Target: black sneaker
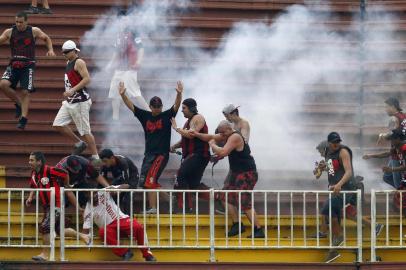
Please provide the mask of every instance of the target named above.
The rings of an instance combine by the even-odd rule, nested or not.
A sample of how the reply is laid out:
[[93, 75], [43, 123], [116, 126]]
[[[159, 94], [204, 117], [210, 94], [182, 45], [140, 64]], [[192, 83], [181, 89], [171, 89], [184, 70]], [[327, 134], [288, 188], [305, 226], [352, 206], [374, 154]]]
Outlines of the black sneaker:
[[23, 130], [24, 130], [27, 123], [28, 119], [24, 117], [21, 117], [17, 125], [17, 128]]
[[42, 14], [53, 14], [52, 10], [49, 8], [45, 8], [41, 7], [43, 8], [39, 8], [39, 12]]
[[[327, 238], [328, 234], [320, 231], [319, 232], [318, 238], [320, 239], [323, 238]], [[309, 238], [317, 238], [317, 233], [315, 233], [311, 235], [310, 234]]]
[[380, 236], [379, 235], [382, 231], [384, 227], [384, 225], [382, 224], [376, 224], [375, 229], [376, 236]]
[[215, 211], [216, 213], [221, 215], [225, 215], [225, 209], [223, 205], [222, 201], [218, 200], [215, 200]]
[[158, 260], [151, 254], [149, 255], [146, 257], [145, 256], [145, 261], [150, 262], [155, 262]]
[[341, 254], [336, 250], [330, 250], [327, 255], [326, 260], [325, 258], [325, 263], [330, 263], [332, 262], [341, 256]]
[[130, 250], [128, 250], [122, 257], [124, 262], [125, 261], [129, 261], [131, 260], [133, 256], [133, 252]]
[[[258, 228], [254, 228], [254, 238], [265, 238], [265, 235], [262, 227]], [[252, 238], [252, 235], [250, 235], [246, 238]]]
[[[238, 223], [233, 223], [228, 233], [227, 234], [228, 237], [232, 237], [238, 235], [239, 233], [239, 223], [237, 222]], [[241, 223], [241, 233], [244, 233], [245, 231], [245, 227], [243, 223]]]
[[83, 141], [79, 141], [81, 142], [76, 143], [74, 147], [74, 149], [72, 153], [74, 155], [78, 155], [82, 153], [87, 147], [87, 144]]
[[15, 106], [15, 118], [18, 119], [21, 117], [22, 111], [21, 106], [16, 103], [14, 104]]
[[25, 13], [30, 14], [38, 14], [40, 11], [41, 10], [37, 7], [31, 6], [26, 10], [24, 10]]

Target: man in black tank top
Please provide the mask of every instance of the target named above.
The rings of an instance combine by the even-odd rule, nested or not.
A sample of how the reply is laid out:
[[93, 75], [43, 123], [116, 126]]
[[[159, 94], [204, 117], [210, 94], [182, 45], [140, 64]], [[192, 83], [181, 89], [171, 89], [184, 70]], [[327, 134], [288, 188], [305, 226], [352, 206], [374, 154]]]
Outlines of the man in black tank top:
[[[28, 26], [27, 15], [23, 12], [19, 12], [15, 18], [15, 26], [4, 31], [0, 37], [0, 44], [10, 41], [11, 55], [10, 63], [7, 67], [0, 81], [0, 90], [15, 103], [16, 111], [16, 116], [19, 120], [17, 128], [24, 129], [27, 122], [27, 118], [29, 109], [30, 93], [35, 92], [33, 83], [34, 81], [35, 59], [35, 43], [37, 38], [42, 39], [46, 44], [48, 51], [46, 55], [49, 56], [55, 56], [50, 37], [37, 27]], [[22, 88], [21, 96], [16, 95], [16, 89], [19, 82], [21, 90]]]
[[[220, 157], [224, 157], [228, 156], [230, 168], [230, 175], [228, 183], [227, 182], [222, 190], [253, 190], [258, 179], [258, 175], [254, 158], [251, 155], [250, 147], [245, 141], [242, 135], [233, 128], [230, 122], [222, 120], [217, 128], [218, 134], [214, 135], [204, 134], [191, 131], [191, 135], [204, 141], [208, 141], [213, 153]], [[241, 233], [245, 232], [245, 227], [239, 219], [238, 211], [239, 199], [238, 193], [228, 193], [228, 202], [225, 201], [225, 193], [220, 193], [220, 198], [227, 207], [233, 223], [227, 235], [231, 237], [239, 234], [240, 221], [241, 223]], [[258, 238], [264, 238], [265, 236], [262, 228], [259, 223], [256, 213], [251, 204], [251, 193], [241, 193], [241, 209], [243, 210], [250, 222], [254, 224], [254, 233], [253, 237]], [[217, 143], [223, 141], [227, 141], [223, 147], [218, 146]], [[255, 219], [251, 220], [253, 215]]]
[[[175, 189], [199, 189], [204, 172], [210, 158], [209, 147], [207, 142], [191, 136], [190, 132], [194, 131], [208, 134], [208, 128], [205, 119], [197, 110], [197, 104], [195, 100], [189, 97], [182, 102], [182, 112], [187, 119], [188, 119], [183, 128], [178, 127], [174, 118], [172, 118], [172, 128], [182, 136], [181, 141], [172, 146], [171, 147], [170, 152], [175, 152], [177, 148], [182, 148], [182, 156], [183, 160], [177, 173]], [[192, 210], [192, 203], [190, 193], [186, 193], [187, 204], [186, 208], [188, 212]], [[181, 194], [177, 194], [178, 211], [179, 210], [183, 209], [183, 197]]]

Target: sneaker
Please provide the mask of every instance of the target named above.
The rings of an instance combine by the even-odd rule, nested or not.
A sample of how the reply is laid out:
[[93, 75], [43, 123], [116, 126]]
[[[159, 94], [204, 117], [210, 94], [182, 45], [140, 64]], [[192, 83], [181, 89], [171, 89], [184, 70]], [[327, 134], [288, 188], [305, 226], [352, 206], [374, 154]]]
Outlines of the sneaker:
[[332, 242], [333, 246], [340, 246], [344, 243], [344, 239], [343, 236], [336, 236], [338, 237], [333, 237], [333, 238]]
[[74, 155], [78, 155], [82, 153], [87, 147], [87, 144], [83, 141], [81, 141], [79, 142], [74, 145], [74, 149], [72, 153]]
[[52, 10], [49, 8], [39, 8], [39, 12], [42, 14], [53, 14]]
[[21, 106], [16, 103], [14, 104], [15, 106], [15, 118], [18, 119], [21, 117], [22, 111]]
[[24, 10], [25, 13], [30, 14], [38, 14], [40, 11], [38, 7], [31, 6], [26, 10]]
[[332, 262], [341, 256], [341, 254], [336, 250], [330, 250], [328, 253], [328, 254], [325, 260], [325, 263], [329, 263]]
[[380, 236], [379, 235], [382, 231], [384, 227], [384, 225], [382, 224], [376, 224], [375, 229], [376, 236]]
[[155, 208], [151, 208], [147, 210], [146, 209], [145, 214], [157, 214], [157, 209]]
[[24, 130], [27, 123], [28, 119], [24, 117], [21, 117], [19, 120], [18, 125], [17, 123], [17, 128], [23, 130]]
[[[318, 238], [327, 238], [328, 234], [320, 231], [319, 232]], [[309, 236], [309, 238], [317, 238], [317, 233], [314, 234]]]
[[32, 260], [40, 262], [44, 262], [48, 260], [40, 255], [35, 255], [37, 256], [33, 256], [32, 259]]
[[[228, 233], [227, 234], [228, 237], [232, 237], [238, 235], [239, 233], [239, 223], [235, 222], [237, 223], [233, 223]], [[241, 223], [241, 233], [244, 233], [245, 231], [245, 227], [243, 223]]]
[[131, 250], [128, 250], [122, 257], [124, 262], [125, 261], [130, 261], [132, 258], [134, 254], [133, 253]]
[[158, 260], [151, 254], [149, 255], [146, 257], [145, 256], [145, 261], [150, 262], [155, 262]]
[[[265, 238], [265, 235], [262, 227], [260, 228], [254, 228], [254, 238]], [[246, 238], [252, 238], [252, 235], [250, 235]]]

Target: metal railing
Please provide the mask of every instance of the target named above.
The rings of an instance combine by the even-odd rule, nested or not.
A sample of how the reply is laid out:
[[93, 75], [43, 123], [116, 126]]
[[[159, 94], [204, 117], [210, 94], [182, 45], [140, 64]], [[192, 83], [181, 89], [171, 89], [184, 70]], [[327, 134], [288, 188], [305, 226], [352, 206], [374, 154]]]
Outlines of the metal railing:
[[[406, 191], [394, 190], [385, 190], [381, 191], [371, 190], [371, 261], [375, 262], [377, 259], [376, 249], [396, 249], [405, 248], [406, 246], [403, 242], [406, 237], [403, 233], [403, 219], [404, 213], [403, 204], [406, 203]], [[382, 224], [385, 228], [383, 236], [377, 238], [374, 232], [377, 224]]]
[[[0, 247], [36, 248], [50, 248], [49, 260], [54, 261], [55, 259], [55, 189], [53, 188], [48, 189], [16, 188], [0, 188], [0, 196], [6, 193], [7, 199], [7, 235], [6, 240], [0, 242]], [[40, 191], [50, 192], [50, 200], [49, 204], [50, 218], [50, 243], [46, 244], [40, 243], [39, 228], [40, 218], [39, 220], [40, 207]], [[27, 218], [26, 195], [34, 191], [35, 205], [32, 207], [35, 207], [35, 234], [34, 239], [25, 235], [27, 225], [25, 221], [29, 216]], [[13, 235], [12, 227], [16, 227], [15, 222], [19, 228], [19, 235]], [[19, 220], [13, 220], [12, 216], [19, 216]], [[16, 200], [19, 200], [18, 204]]]
[[[60, 214], [60, 259], [65, 261], [65, 249], [74, 248], [141, 248], [164, 249], [203, 249], [211, 251], [209, 261], [215, 261], [215, 249], [239, 249], [243, 248], [256, 249], [346, 249], [357, 250], [358, 261], [362, 261], [362, 222], [361, 191], [341, 191], [343, 209], [347, 208], [347, 199], [350, 195], [356, 197], [354, 206], [358, 213], [353, 223], [349, 222], [350, 217], [343, 210], [342, 219], [342, 246], [335, 245], [332, 233], [332, 221], [327, 224], [327, 239], [322, 239], [319, 234], [323, 223], [320, 212], [320, 202], [329, 201], [336, 195], [329, 191], [258, 190], [252, 191], [230, 190], [155, 190], [109, 189], [98, 190], [90, 189], [69, 189], [61, 188], [61, 202], [65, 201], [68, 192], [72, 192], [76, 199], [76, 207], [65, 208], [65, 204], [61, 203]], [[0, 189], [0, 192], [6, 192], [8, 200], [8, 241], [0, 246], [7, 247], [45, 247], [39, 243], [38, 227], [40, 210], [39, 205], [39, 189]], [[106, 232], [103, 238], [97, 237], [94, 226], [94, 207], [100, 193], [107, 199], [107, 194], [116, 200], [115, 217], [117, 223], [120, 218], [121, 196], [127, 196], [128, 201], [140, 201], [142, 205], [130, 203], [129, 217], [131, 224], [136, 220], [142, 225], [146, 241], [142, 244], [136, 242], [134, 228], [131, 226], [129, 233], [123, 234], [118, 226], [116, 233], [116, 244], [108, 244]], [[74, 238], [65, 236], [65, 221], [72, 217], [73, 227], [77, 232], [82, 231], [83, 213], [79, 205], [79, 197], [85, 193], [89, 193], [90, 217], [89, 235], [92, 241], [88, 244], [82, 241], [77, 233]], [[25, 195], [30, 191], [36, 192], [35, 209], [35, 244], [28, 243], [24, 237]], [[21, 202], [20, 216], [21, 240], [18, 246], [11, 241], [10, 231], [13, 197], [11, 192], [17, 192]], [[261, 238], [245, 238], [243, 225], [256, 218], [255, 210], [260, 217], [258, 221], [263, 231]], [[147, 214], [147, 198], [149, 193], [157, 193], [156, 214]], [[55, 215], [51, 216], [51, 227], [50, 248], [50, 259], [53, 260], [55, 255]], [[233, 203], [236, 216], [234, 220], [230, 217], [232, 208], [224, 207], [224, 215], [215, 214], [222, 202]], [[233, 222], [238, 223], [238, 233], [231, 238], [228, 233]], [[245, 234], [255, 235], [256, 229], [252, 221]], [[55, 190], [50, 188], [51, 196], [51, 208], [55, 210]], [[332, 205], [328, 203], [328, 221], [333, 219]], [[104, 233], [109, 224], [104, 221]], [[107, 221], [107, 211], [104, 211], [104, 220]], [[253, 210], [247, 214], [244, 208]], [[184, 203], [178, 204], [179, 199]], [[228, 205], [223, 203], [223, 207]], [[192, 205], [187, 204], [191, 201]]]

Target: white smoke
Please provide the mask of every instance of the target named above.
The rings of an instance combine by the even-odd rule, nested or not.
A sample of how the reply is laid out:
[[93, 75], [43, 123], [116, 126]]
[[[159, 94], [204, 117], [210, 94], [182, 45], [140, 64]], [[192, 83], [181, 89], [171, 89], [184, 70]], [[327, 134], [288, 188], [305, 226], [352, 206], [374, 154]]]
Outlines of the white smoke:
[[[351, 114], [346, 111], [333, 109], [341, 105], [358, 104], [359, 68], [358, 17], [346, 29], [348, 34], [339, 33], [334, 28], [334, 24], [325, 24], [331, 14], [317, 15], [305, 6], [297, 5], [290, 6], [270, 25], [266, 23], [238, 22], [223, 36], [217, 50], [210, 52], [200, 49], [192, 31], [181, 32], [178, 27], [179, 11], [187, 6], [184, 1], [178, 1], [175, 13], [173, 1], [144, 1], [144, 4], [134, 7], [125, 18], [112, 17], [112, 12], [100, 18], [93, 29], [83, 37], [81, 45], [91, 50], [85, 51], [94, 61], [98, 69], [93, 75], [94, 95], [98, 100], [107, 100], [107, 90], [111, 74], [104, 68], [113, 51], [114, 40], [122, 24], [134, 26], [140, 34], [146, 47], [146, 54], [143, 67], [139, 73], [141, 89], [146, 85], [153, 85], [144, 92], [146, 100], [155, 95], [161, 95], [166, 109], [173, 104], [175, 80], [183, 80], [185, 85], [184, 98], [191, 97], [197, 99], [199, 112], [205, 116], [211, 133], [223, 117], [221, 110], [226, 104], [233, 103], [241, 106], [240, 115], [250, 121], [251, 127], [250, 145], [260, 171], [265, 171], [260, 177], [259, 188], [299, 188], [314, 189], [316, 185], [311, 172], [314, 161], [321, 159], [314, 147], [332, 131], [346, 134], [349, 129], [356, 130], [359, 126], [357, 113]], [[360, 160], [359, 143], [356, 134], [343, 136], [344, 143], [353, 148], [356, 156], [355, 167], [356, 172], [367, 176], [368, 186], [380, 184], [379, 175], [371, 173], [371, 166]], [[105, 145], [122, 144], [124, 152], [129, 144], [143, 146], [143, 136], [116, 137], [117, 133], [113, 128], [106, 138]], [[384, 21], [389, 25], [385, 32], [376, 33], [367, 29], [365, 40], [376, 42], [393, 39], [390, 17], [386, 16]], [[126, 110], [121, 125], [132, 130], [133, 134], [142, 132], [137, 120]], [[97, 119], [106, 122], [110, 117], [110, 110], [106, 109]], [[387, 59], [389, 52], [382, 51], [373, 59], [383, 61]], [[317, 117], [317, 112], [324, 103], [327, 116]], [[175, 42], [187, 43], [191, 46], [176, 48]], [[177, 118], [179, 126], [185, 121], [180, 111]], [[176, 168], [179, 162], [172, 158], [173, 163], [169, 167]], [[173, 132], [171, 140], [176, 141], [180, 138]], [[379, 74], [376, 80], [383, 79], [383, 74]], [[300, 183], [294, 179], [308, 179]], [[318, 187], [325, 187], [324, 183], [319, 182]], [[109, 109], [109, 103], [105, 101], [105, 107]], [[226, 162], [222, 162], [223, 168], [227, 167]], [[395, 57], [392, 51], [389, 57]], [[331, 105], [331, 112], [326, 110]]]

